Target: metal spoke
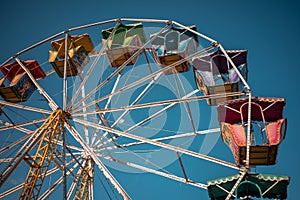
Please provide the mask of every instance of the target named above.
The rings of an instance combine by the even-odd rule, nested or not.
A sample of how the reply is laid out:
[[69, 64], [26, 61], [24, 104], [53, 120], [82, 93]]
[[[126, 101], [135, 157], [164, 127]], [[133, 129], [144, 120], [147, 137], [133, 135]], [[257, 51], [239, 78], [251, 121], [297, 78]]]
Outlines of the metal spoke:
[[198, 187], [203, 189], [207, 189], [207, 185], [202, 183], [199, 183], [189, 179], [188, 182], [185, 178], [177, 176], [173, 174], [167, 173], [160, 171], [156, 170], [146, 167], [133, 163], [127, 161], [123, 161], [113, 158], [113, 159], [109, 157], [102, 157], [104, 158], [111, 161], [116, 162], [120, 164], [126, 165], [126, 166], [134, 168], [139, 170], [157, 175], [174, 180], [180, 182], [187, 184], [194, 185], [192, 186]]
[[[75, 108], [79, 106], [82, 100], [83, 101], [84, 101], [92, 95], [97, 91], [103, 87], [111, 78], [120, 73], [123, 69], [129, 62], [143, 51], [146, 46], [152, 42], [155, 38], [153, 38], [149, 40], [138, 50], [126, 61], [111, 74], [102, 82], [91, 91], [85, 98], [81, 99], [81, 101], [77, 102], [74, 106]], [[160, 33], [167, 29], [168, 26], [169, 28], [169, 25], [166, 25], [165, 27], [161, 29]], [[93, 104], [97, 103], [98, 102], [93, 102]]]
[[117, 135], [140, 141], [167, 149], [171, 150], [176, 152], [177, 151], [194, 157], [203, 159], [209, 161], [228, 167], [239, 170], [240, 168], [238, 167], [234, 164], [212, 157], [198, 153], [188, 150], [175, 146], [159, 142], [160, 141], [154, 141], [150, 139], [135, 135], [131, 134], [127, 132], [124, 132], [110, 128], [101, 125], [86, 121], [77, 119], [72, 119], [76, 122], [83, 124], [87, 124], [95, 128], [99, 128], [99, 129], [117, 134]]
[[66, 126], [66, 127], [73, 136], [80, 144], [88, 154], [93, 160], [100, 170], [101, 170], [104, 175], [111, 183], [116, 189], [123, 197], [125, 200], [129, 200], [131, 199], [129, 195], [127, 193], [114, 177], [109, 171], [106, 167], [100, 160], [97, 156], [84, 141], [74, 127], [67, 123]]
[[[164, 141], [176, 139], [188, 137], [195, 137], [197, 135], [201, 135], [215, 133], [220, 131], [220, 128], [216, 128], [212, 129], [204, 130], [200, 131], [196, 131], [196, 133], [193, 132], [187, 133], [178, 134], [170, 136], [159, 138], [152, 139], [152, 140], [157, 141]], [[122, 144], [121, 145], [117, 147], [117, 146], [106, 147], [105, 149], [109, 150], [114, 149], [120, 148], [140, 145], [144, 144], [148, 144], [145, 142], [140, 141], [138, 142], [134, 142], [130, 143]], [[98, 148], [98, 149], [94, 151], [100, 151], [104, 149], [105, 148], [101, 149]]]

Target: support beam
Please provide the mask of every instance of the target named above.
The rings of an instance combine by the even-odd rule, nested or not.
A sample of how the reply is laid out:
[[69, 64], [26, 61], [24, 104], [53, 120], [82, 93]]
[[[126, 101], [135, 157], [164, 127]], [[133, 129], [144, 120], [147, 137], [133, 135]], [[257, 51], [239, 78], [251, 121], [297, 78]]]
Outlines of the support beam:
[[25, 161], [30, 165], [30, 169], [27, 176], [22, 189], [19, 199], [27, 199], [25, 200], [34, 199], [38, 199], [39, 194], [45, 177], [41, 174], [46, 174], [49, 166], [54, 154], [58, 140], [61, 138], [61, 134], [64, 128], [64, 124], [67, 120], [67, 115], [61, 110], [59, 109], [55, 111], [49, 118], [40, 128], [43, 132], [36, 152], [34, 156], [30, 156], [28, 151], [26, 154]]
[[131, 200], [131, 198], [123, 188], [114, 177], [102, 162], [97, 156], [95, 152], [91, 150], [87, 144], [85, 143], [83, 139], [77, 131], [73, 126], [67, 123], [66, 122], [66, 127], [72, 135], [77, 142], [82, 146], [87, 154], [88, 155], [89, 155], [98, 167], [102, 172], [103, 174], [110, 182], [116, 189], [121, 196], [122, 194], [123, 199], [126, 200]]
[[91, 158], [88, 158], [86, 161], [84, 166], [78, 178], [77, 183], [74, 199], [75, 200], [89, 200], [90, 194], [90, 189], [89, 187], [93, 181], [94, 173], [94, 164]]

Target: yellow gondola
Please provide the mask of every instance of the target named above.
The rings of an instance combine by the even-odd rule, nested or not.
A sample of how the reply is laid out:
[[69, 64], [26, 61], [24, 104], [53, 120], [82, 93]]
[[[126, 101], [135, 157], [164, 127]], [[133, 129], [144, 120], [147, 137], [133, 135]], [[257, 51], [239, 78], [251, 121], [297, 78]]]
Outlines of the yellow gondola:
[[[89, 53], [93, 52], [94, 48], [94, 46], [88, 34], [81, 34], [83, 35], [79, 35], [69, 36], [68, 41], [68, 59], [67, 72], [67, 76], [76, 76], [81, 70], [89, 61]], [[55, 70], [58, 75], [61, 79], [64, 75], [64, 70], [65, 48], [65, 38], [62, 38], [51, 42], [52, 50], [49, 51], [49, 61]]]

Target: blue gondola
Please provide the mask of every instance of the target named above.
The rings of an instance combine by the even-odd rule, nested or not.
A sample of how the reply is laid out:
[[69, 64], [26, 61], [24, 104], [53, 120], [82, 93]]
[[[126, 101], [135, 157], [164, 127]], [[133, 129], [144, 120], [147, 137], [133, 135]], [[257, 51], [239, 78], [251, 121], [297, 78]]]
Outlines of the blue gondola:
[[[185, 29], [177, 28], [173, 27], [160, 34], [156, 33], [151, 35], [152, 42], [153, 56], [157, 64], [158, 64], [163, 68], [173, 65], [175, 65], [169, 69], [164, 71], [165, 76], [166, 75], [179, 72], [179, 73], [183, 72], [187, 72], [190, 68], [191, 65], [188, 57], [192, 55], [196, 51], [197, 45], [197, 36], [190, 32]], [[190, 26], [191, 30], [196, 30], [196, 26]], [[179, 64], [173, 64], [178, 62]]]

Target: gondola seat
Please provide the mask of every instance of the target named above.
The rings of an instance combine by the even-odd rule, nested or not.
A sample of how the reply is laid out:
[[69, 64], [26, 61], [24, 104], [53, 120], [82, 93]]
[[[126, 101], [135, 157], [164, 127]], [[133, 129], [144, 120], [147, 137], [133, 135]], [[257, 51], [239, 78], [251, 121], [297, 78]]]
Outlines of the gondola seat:
[[14, 77], [11, 83], [7, 86], [4, 85], [5, 78], [2, 78], [0, 81], [0, 94], [5, 101], [16, 103], [17, 102], [22, 102], [27, 100], [36, 89], [36, 88], [33, 83], [30, 79], [26, 73], [22, 73], [24, 74], [19, 74]]
[[249, 166], [264, 165], [272, 165], [276, 164], [279, 145], [284, 140], [286, 132], [287, 119], [282, 116], [283, 108], [285, 105], [285, 100], [281, 98], [275, 98], [253, 97], [251, 100], [251, 116], [250, 129], [248, 129], [248, 104], [249, 98], [242, 98], [224, 102], [218, 105], [218, 119], [220, 123], [222, 140], [228, 146], [232, 153], [235, 161], [238, 166], [242, 166], [246, 165], [247, 153], [247, 131], [250, 130], [250, 135], [249, 142], [250, 140], [249, 153]]
[[[90, 58], [89, 59], [88, 53], [83, 46], [78, 46], [78, 47], [70, 49], [68, 52], [68, 65], [66, 71], [67, 69], [67, 77], [72, 76], [77, 76], [85, 65], [89, 62]], [[59, 59], [58, 56], [59, 52], [50, 50], [49, 53], [49, 61], [52, 66], [60, 78], [63, 78], [64, 74], [64, 65], [65, 59]]]

